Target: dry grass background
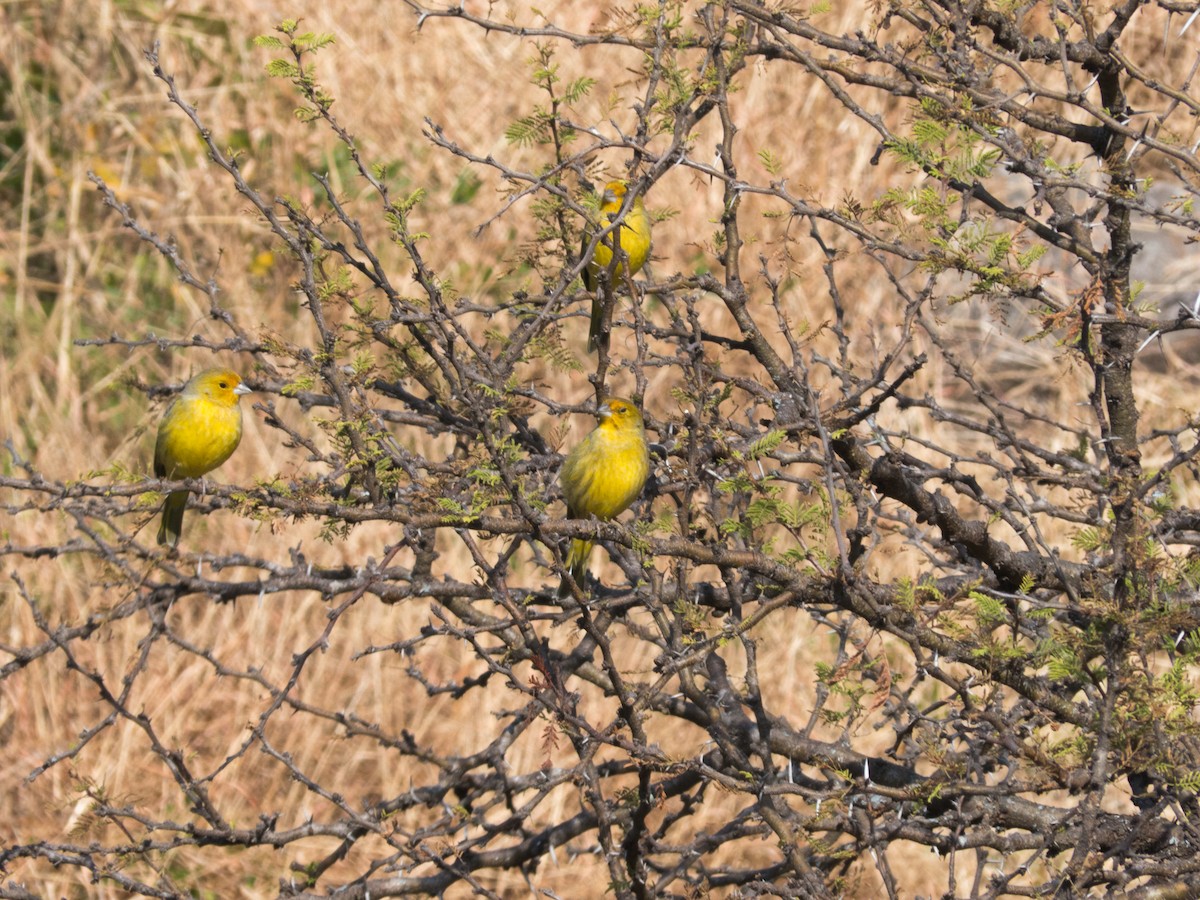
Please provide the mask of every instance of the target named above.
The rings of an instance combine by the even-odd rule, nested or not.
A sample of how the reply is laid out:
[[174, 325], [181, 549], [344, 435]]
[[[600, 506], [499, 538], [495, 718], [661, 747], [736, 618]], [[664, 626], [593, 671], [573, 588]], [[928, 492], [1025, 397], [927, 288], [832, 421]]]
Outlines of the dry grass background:
[[[141, 58], [141, 50], [158, 40], [164, 66], [223, 143], [242, 149], [246, 178], [265, 194], [315, 199], [311, 171], [330, 171], [348, 196], [362, 194], [331, 134], [293, 120], [291, 93], [263, 73], [269, 55], [249, 43], [285, 16], [302, 18], [304, 28], [335, 33], [338, 43], [318, 57], [318, 78], [338, 99], [334, 110], [370, 160], [396, 166], [396, 183], [428, 190], [414, 224], [432, 235], [422, 247], [431, 266], [466, 296], [521, 287], [513, 245], [534, 235], [526, 204], [475, 234], [501, 203], [503, 187], [489, 170], [472, 203], [451, 201], [465, 164], [433, 148], [420, 132], [427, 116], [462, 146], [532, 171], [545, 161], [542, 150], [507, 145], [503, 129], [543, 99], [528, 82], [533, 44], [444, 19], [417, 25], [400, 5], [348, 0], [333, 5], [300, 0], [284, 8], [255, 1], [158, 4], [86, 0], [76, 5], [9, 3], [0, 6], [0, 77], [7, 92], [0, 190], [17, 201], [0, 212], [0, 437], [50, 479], [78, 479], [115, 465], [146, 475], [160, 408], [133, 385], [179, 381], [211, 359], [179, 347], [80, 347], [75, 340], [106, 336], [225, 339], [227, 333], [207, 315], [207, 299], [181, 285], [166, 262], [122, 229], [85, 178], [89, 169], [101, 175], [152, 231], [173, 236], [198, 273], [216, 279], [228, 310], [259, 333], [310, 345], [315, 333], [289, 285], [295, 274], [263, 226], [215, 166]], [[0, 683], [0, 844], [77, 839], [90, 829], [82, 788], [166, 809], [178, 794], [135, 731], [112, 728], [81, 755], [26, 780], [51, 754], [66, 752], [103, 713], [91, 686], [59, 664], [44, 662]], [[743, 179], [766, 184], [771, 178], [754, 154], [770, 149], [793, 192], [833, 206], [850, 193], [868, 199], [913, 178], [889, 162], [871, 166], [877, 143], [815, 84], [779, 67], [753, 66], [738, 79], [739, 163]], [[364, 648], [411, 635], [430, 619], [427, 606], [363, 604], [338, 624], [333, 643], [308, 670], [299, 695], [320, 706], [346, 708], [396, 734], [404, 728], [431, 746], [472, 745], [472, 729], [496, 709], [476, 708], [468, 721], [445, 699], [430, 700], [387, 653], [351, 659]], [[146, 710], [195, 771], [211, 771], [238, 747], [266, 703], [261, 685], [219, 675], [200, 657], [177, 648], [156, 656], [131, 705]], [[327, 606], [319, 596], [298, 594], [253, 604], [219, 605], [192, 596], [172, 610], [173, 630], [221, 659], [256, 666], [275, 681], [324, 628]], [[1016, 395], [1042, 391], [1048, 417], [1076, 417], [1082, 378], [1049, 342], [1023, 344], [1021, 319], [966, 305], [940, 311], [981, 365]], [[398, 795], [422, 773], [391, 768], [373, 746], [310, 720], [294, 731], [277, 717], [270, 733], [301, 769], [349, 798]], [[679, 214], [655, 225], [655, 273], [685, 272], [711, 261], [710, 242], [721, 200], [719, 187], [678, 168], [656, 185], [648, 205]], [[384, 528], [360, 527], [346, 541], [322, 542], [313, 523], [262, 525], [224, 513], [219, 522], [188, 519], [193, 544], [221, 541], [267, 557], [297, 545], [317, 564], [358, 563], [388, 543]], [[224, 854], [182, 852], [163, 862], [167, 875], [204, 897], [273, 897], [285, 868], [278, 854], [259, 850]], [[214, 797], [242, 825], [274, 807], [319, 816], [321, 803], [265, 754], [254, 752], [213, 783]], [[79, 619], [122, 598], [106, 595], [101, 564], [67, 558], [15, 564], [16, 572], [51, 621]], [[795, 274], [787, 299], [794, 322], [816, 325], [832, 315], [819, 261], [781, 240], [788, 221], [763, 218], [745, 259], [751, 269], [758, 254]], [[794, 628], [762, 636], [779, 678], [766, 687], [805, 719], [814, 659], [829, 648], [819, 629], [797, 614]], [[632, 128], [636, 55], [559, 46], [563, 80], [588, 72], [600, 80], [584, 110], [599, 118], [611, 94], [621, 96], [608, 116]], [[250, 411], [243, 446], [217, 477], [229, 483], [304, 473], [305, 461]], [[898, 328], [886, 279], [866, 260], [841, 271], [864, 348]], [[51, 896], [119, 896], [77, 869], [36, 864], [12, 866], [7, 877]], [[87, 643], [88, 661], [117, 680], [136, 655], [139, 629], [126, 621]], [[565, 860], [538, 870], [535, 883], [567, 898], [608, 879], [595, 858]], [[1142, 391], [1169, 406], [1197, 379], [1189, 354], [1178, 353], [1144, 376]], [[37, 632], [8, 572], [0, 587], [0, 644], [25, 645]], [[21, 514], [0, 519], [5, 540], [22, 545], [59, 542], [74, 523]], [[1168, 252], [1146, 296], [1164, 302], [1195, 293], [1196, 269], [1179, 254]], [[608, 5], [547, 1], [536, 5], [562, 26], [584, 30], [609, 22]], [[946, 888], [946, 862], [923, 853], [905, 861], [907, 890], [933, 896]], [[450, 643], [420, 660], [431, 676], [455, 680], [475, 671]], [[647, 408], [660, 420], [675, 415], [666, 374], [652, 376]], [[827, 16], [852, 31], [866, 13], [853, 5]], [[565, 400], [583, 400], [590, 390], [582, 373], [561, 389]], [[297, 406], [279, 401], [288, 422], [317, 433]], [[917, 565], [900, 551], [880, 564], [910, 575]], [[492, 886], [509, 897], [529, 891], [516, 877]], [[499, 3], [493, 13], [532, 16], [527, 5]], [[937, 370], [928, 373], [930, 392], [954, 389]], [[624, 663], [634, 672], [649, 668], [635, 646]], [[873, 896], [873, 883], [851, 879], [851, 894]], [[344, 865], [347, 873], [362, 865], [365, 844]], [[698, 159], [715, 140], [715, 132], [696, 140]], [[622, 172], [623, 157], [605, 157], [610, 173]], [[542, 414], [533, 420], [547, 435], [555, 422]], [[312, 842], [314, 858], [328, 852], [330, 842]], [[547, 751], [529, 746], [530, 767]], [[722, 331], [720, 310], [704, 313]], [[497, 709], [511, 698], [492, 692]]]

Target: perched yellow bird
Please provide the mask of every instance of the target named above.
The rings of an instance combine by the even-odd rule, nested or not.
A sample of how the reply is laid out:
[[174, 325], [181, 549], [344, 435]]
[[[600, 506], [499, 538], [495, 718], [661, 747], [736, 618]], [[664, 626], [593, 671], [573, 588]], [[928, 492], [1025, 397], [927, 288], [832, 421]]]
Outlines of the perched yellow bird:
[[[238, 398], [251, 391], [235, 372], [220, 367], [201, 371], [186, 383], [180, 395], [169, 404], [159, 425], [154, 457], [154, 472], [157, 477], [173, 479], [199, 478], [224, 463], [238, 446], [242, 435], [242, 415]], [[181, 535], [182, 521], [188, 498], [188, 490], [170, 492], [164, 505], [157, 543], [177, 546]]]
[[[560, 471], [559, 479], [567, 504], [567, 518], [595, 517], [602, 520], [612, 519], [628, 508], [640, 495], [650, 472], [649, 449], [640, 412], [632, 402], [618, 398], [610, 398], [601, 403], [598, 412], [600, 421], [597, 427], [569, 453]], [[566, 562], [570, 575], [578, 585], [583, 586], [593, 543], [587, 540], [572, 539]], [[569, 582], [564, 578], [558, 596], [567, 596], [571, 591]]]
[[[624, 255], [613, 268], [609, 277], [613, 283], [608, 286], [608, 293], [627, 272], [631, 276], [641, 270], [650, 255], [651, 243], [650, 220], [646, 212], [642, 196], [634, 199], [619, 228], [602, 238], [582, 275], [587, 291], [597, 291], [592, 304], [588, 346], [589, 352], [599, 349], [602, 340], [607, 348], [608, 334], [608, 312], [612, 296], [601, 296], [605, 291], [598, 290], [601, 274], [608, 271], [613, 258], [613, 246], [618, 247]], [[616, 219], [625, 201], [628, 186], [620, 180], [607, 183], [601, 199], [600, 224], [602, 228], [607, 227]], [[584, 249], [594, 235], [586, 235], [584, 241]]]

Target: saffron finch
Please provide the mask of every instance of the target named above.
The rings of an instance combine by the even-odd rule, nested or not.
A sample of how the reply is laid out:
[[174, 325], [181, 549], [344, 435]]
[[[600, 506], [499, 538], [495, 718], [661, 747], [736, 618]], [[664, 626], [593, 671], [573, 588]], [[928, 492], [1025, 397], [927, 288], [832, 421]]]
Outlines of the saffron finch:
[[[154, 457], [154, 473], [159, 478], [177, 479], [199, 478], [224, 463], [238, 446], [242, 435], [242, 415], [238, 398], [251, 391], [235, 372], [221, 367], [200, 372], [188, 381], [180, 394], [169, 404], [159, 425]], [[164, 505], [157, 543], [178, 546], [189, 491], [182, 490], [169, 493]]]
[[[645, 209], [642, 196], [634, 199], [623, 220], [621, 226], [602, 238], [583, 274], [584, 285], [588, 291], [597, 291], [592, 305], [588, 344], [589, 352], [597, 350], [602, 341], [607, 348], [611, 298], [611, 285], [602, 285], [598, 291], [601, 273], [607, 273], [614, 285], [625, 273], [631, 276], [642, 269], [650, 254], [651, 242], [650, 221]], [[613, 181], [607, 184], [601, 199], [600, 224], [602, 228], [607, 227], [616, 219], [625, 201], [627, 190], [625, 182]], [[624, 254], [611, 269], [615, 246]], [[585, 237], [585, 248], [590, 239], [590, 235]]]
[[[649, 449], [640, 412], [631, 401], [619, 398], [610, 398], [601, 403], [598, 412], [600, 421], [597, 427], [569, 453], [560, 471], [559, 479], [567, 504], [568, 518], [594, 517], [609, 521], [628, 508], [640, 495], [650, 472]], [[570, 577], [583, 587], [593, 543], [582, 539], [572, 539], [566, 562]], [[560, 597], [570, 594], [570, 583], [564, 578], [559, 591]]]

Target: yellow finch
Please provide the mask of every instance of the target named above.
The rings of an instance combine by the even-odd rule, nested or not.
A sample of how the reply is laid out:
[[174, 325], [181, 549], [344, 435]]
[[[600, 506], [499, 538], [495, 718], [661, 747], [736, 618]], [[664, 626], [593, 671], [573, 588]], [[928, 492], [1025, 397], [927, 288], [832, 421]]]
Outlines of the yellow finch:
[[[238, 446], [242, 435], [242, 416], [238, 398], [251, 391], [234, 371], [214, 367], [197, 374], [186, 383], [180, 395], [169, 404], [159, 425], [154, 457], [154, 472], [157, 477], [172, 479], [199, 478], [224, 463]], [[178, 546], [189, 491], [170, 492], [164, 505], [157, 543]]]
[[[626, 510], [640, 495], [650, 471], [649, 450], [640, 412], [634, 404], [625, 399], [611, 398], [601, 403], [598, 412], [600, 424], [568, 454], [558, 477], [567, 503], [567, 516], [574, 519], [592, 517], [608, 521]], [[587, 540], [572, 539], [566, 562], [570, 575], [578, 585], [583, 586], [593, 543]], [[558, 596], [567, 596], [570, 592], [570, 583], [564, 578]]]
[[[645, 209], [642, 197], [638, 196], [633, 201], [619, 227], [602, 238], [582, 275], [587, 291], [597, 291], [592, 304], [588, 346], [589, 352], [599, 349], [602, 340], [607, 348], [611, 297], [611, 289], [626, 273], [631, 276], [641, 270], [650, 255], [651, 239], [650, 221]], [[617, 217], [625, 201], [627, 188], [624, 182], [612, 181], [607, 184], [601, 199], [599, 223], [602, 229], [608, 227]], [[608, 290], [597, 290], [602, 273], [609, 273], [607, 277], [612, 283], [606, 286]], [[610, 270], [615, 247], [623, 252], [615, 266]], [[585, 249], [592, 236], [588, 234], [585, 238]]]

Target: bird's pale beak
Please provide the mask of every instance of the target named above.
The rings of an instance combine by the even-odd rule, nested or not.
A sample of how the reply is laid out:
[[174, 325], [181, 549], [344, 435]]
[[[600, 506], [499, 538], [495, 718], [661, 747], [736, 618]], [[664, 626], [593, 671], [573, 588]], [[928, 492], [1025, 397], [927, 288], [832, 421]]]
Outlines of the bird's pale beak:
[[247, 394], [252, 392], [252, 389], [247, 386], [243, 381], [233, 390], [233, 393], [238, 396]]

